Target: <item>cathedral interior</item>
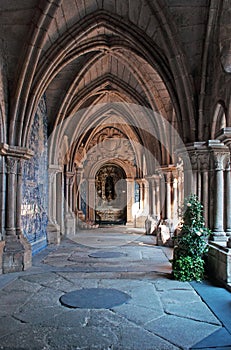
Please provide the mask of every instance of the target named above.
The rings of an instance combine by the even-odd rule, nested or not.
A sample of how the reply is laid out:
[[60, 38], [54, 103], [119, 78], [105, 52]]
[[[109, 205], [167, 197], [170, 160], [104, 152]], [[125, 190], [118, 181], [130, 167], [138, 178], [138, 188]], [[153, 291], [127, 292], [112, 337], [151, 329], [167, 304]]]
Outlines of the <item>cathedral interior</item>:
[[93, 229], [101, 225], [121, 225], [143, 228], [148, 217], [154, 220], [168, 220], [174, 232], [181, 218], [178, 209], [187, 195], [195, 193], [203, 204], [206, 225], [211, 229], [209, 262], [213, 275], [225, 283], [231, 283], [230, 249], [231, 245], [231, 192], [230, 160], [231, 134], [231, 0], [62, 0], [12, 0], [0, 2], [0, 274], [25, 270], [31, 266], [32, 257], [50, 244], [59, 244], [61, 239], [75, 234], [82, 229]]

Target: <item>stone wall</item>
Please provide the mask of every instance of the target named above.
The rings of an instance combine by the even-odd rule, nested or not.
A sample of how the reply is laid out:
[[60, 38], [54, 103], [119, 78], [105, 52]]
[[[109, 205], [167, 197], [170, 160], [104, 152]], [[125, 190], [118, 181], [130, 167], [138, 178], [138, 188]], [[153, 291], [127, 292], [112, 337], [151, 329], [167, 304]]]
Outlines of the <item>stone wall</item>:
[[23, 234], [25, 235], [32, 247], [32, 253], [34, 254], [45, 247], [47, 244], [47, 236], [46, 231], [48, 220], [48, 172], [47, 168], [48, 160], [47, 131], [47, 123], [46, 102], [44, 97], [40, 102], [37, 110], [31, 130], [29, 148], [34, 151], [34, 156], [29, 161], [25, 162], [23, 172], [22, 195], [22, 204], [21, 208], [22, 212], [22, 224]]
[[208, 262], [207, 267], [210, 277], [220, 282], [227, 287], [231, 288], [231, 249], [228, 248], [224, 246], [224, 247], [215, 243], [210, 243], [208, 257]]

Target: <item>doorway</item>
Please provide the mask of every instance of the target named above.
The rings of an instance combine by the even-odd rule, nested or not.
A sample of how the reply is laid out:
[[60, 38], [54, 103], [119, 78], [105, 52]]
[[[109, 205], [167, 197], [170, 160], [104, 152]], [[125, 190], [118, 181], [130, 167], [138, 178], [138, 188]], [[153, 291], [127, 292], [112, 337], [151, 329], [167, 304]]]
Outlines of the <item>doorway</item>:
[[120, 166], [112, 164], [107, 164], [100, 168], [97, 173], [95, 178], [96, 192], [95, 204], [96, 216], [96, 222], [102, 225], [109, 224], [121, 224], [125, 225], [127, 220], [127, 190], [126, 175], [124, 171]]

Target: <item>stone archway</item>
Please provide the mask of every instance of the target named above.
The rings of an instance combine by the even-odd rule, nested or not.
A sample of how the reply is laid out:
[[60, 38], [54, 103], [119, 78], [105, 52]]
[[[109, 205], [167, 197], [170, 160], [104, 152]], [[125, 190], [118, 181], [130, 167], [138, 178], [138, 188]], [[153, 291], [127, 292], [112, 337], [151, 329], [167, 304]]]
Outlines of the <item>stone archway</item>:
[[124, 171], [120, 166], [113, 164], [104, 164], [98, 171], [95, 178], [96, 193], [95, 198], [95, 212], [96, 222], [102, 224], [125, 224], [127, 219], [127, 192], [126, 175]]

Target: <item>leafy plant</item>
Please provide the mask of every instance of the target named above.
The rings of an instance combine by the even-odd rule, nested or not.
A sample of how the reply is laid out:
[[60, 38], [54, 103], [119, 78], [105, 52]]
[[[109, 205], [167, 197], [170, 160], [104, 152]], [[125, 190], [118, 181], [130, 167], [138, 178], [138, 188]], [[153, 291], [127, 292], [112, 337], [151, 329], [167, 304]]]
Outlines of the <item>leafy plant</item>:
[[200, 257], [199, 256], [195, 258], [190, 256], [183, 256], [185, 257], [181, 257], [176, 260], [175, 261], [173, 265], [173, 272], [175, 279], [179, 280], [180, 281], [189, 281], [191, 280], [200, 281], [203, 279], [204, 275], [204, 260]]
[[185, 199], [182, 210], [183, 214], [183, 219], [181, 225], [181, 231], [175, 238], [173, 262], [173, 274], [174, 278], [183, 281], [197, 280], [197, 281], [202, 279], [204, 274], [204, 256], [208, 250], [208, 243], [207, 245], [208, 237], [211, 232], [205, 225], [203, 214], [203, 207], [196, 195], [191, 195]]

